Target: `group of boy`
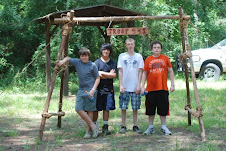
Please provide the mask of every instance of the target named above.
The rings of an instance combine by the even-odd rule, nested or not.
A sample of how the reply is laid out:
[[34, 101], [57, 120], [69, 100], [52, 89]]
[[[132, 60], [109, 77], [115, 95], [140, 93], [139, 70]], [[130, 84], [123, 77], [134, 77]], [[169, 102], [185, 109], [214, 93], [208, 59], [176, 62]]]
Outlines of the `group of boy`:
[[[126, 113], [130, 99], [133, 112], [133, 131], [141, 135], [142, 133], [137, 124], [138, 116], [138, 111], [141, 105], [141, 96], [145, 95], [146, 99], [145, 102], [146, 110], [145, 114], [148, 115], [149, 121], [149, 125], [147, 129], [144, 133], [144, 135], [149, 135], [155, 133], [153, 124], [157, 108], [157, 113], [160, 117], [161, 123], [161, 132], [166, 135], [170, 135], [172, 134], [166, 126], [166, 116], [169, 115], [169, 94], [167, 84], [167, 77], [169, 72], [171, 84], [170, 91], [172, 92], [175, 90], [173, 68], [169, 58], [165, 55], [161, 54], [162, 46], [161, 41], [152, 41], [150, 45], [153, 53], [143, 61], [143, 56], [134, 51], [135, 45], [135, 39], [129, 38], [124, 42], [128, 52], [121, 53], [118, 58], [117, 67], [115, 63], [110, 57], [113, 52], [112, 47], [109, 43], [103, 44], [100, 49], [101, 53], [101, 57], [94, 62], [89, 61], [90, 53], [89, 49], [85, 48], [80, 49], [79, 52], [80, 59], [66, 57], [57, 64], [60, 67], [70, 62], [75, 68], [77, 72], [79, 81], [79, 89], [77, 93], [76, 104], [75, 109], [81, 118], [86, 122], [87, 126], [86, 132], [84, 136], [85, 139], [90, 138], [95, 138], [98, 136], [99, 124], [97, 120], [98, 118], [98, 111], [103, 111], [103, 120], [102, 133], [109, 136], [111, 133], [108, 127], [108, 122], [110, 114], [109, 111], [116, 109], [115, 104], [114, 90], [113, 83], [113, 79], [116, 78], [117, 69], [118, 71], [120, 85], [119, 106], [121, 110], [121, 117], [122, 123], [119, 133], [124, 134], [127, 132], [126, 121]], [[147, 82], [146, 89], [145, 86], [146, 80]]]

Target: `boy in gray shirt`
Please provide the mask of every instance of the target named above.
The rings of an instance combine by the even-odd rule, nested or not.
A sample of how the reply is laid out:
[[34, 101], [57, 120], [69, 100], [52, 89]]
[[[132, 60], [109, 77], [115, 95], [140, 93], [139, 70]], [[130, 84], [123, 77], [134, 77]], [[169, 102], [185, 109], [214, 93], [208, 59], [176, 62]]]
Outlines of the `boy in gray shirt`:
[[[90, 52], [88, 48], [83, 48], [79, 50], [79, 53], [80, 59], [66, 57], [57, 64], [60, 67], [68, 63], [69, 62], [74, 66], [77, 72], [79, 80], [79, 89], [77, 94], [75, 110], [83, 120], [87, 123], [87, 127], [86, 132], [84, 137], [85, 139], [90, 138], [96, 138], [98, 135], [98, 126], [93, 123], [93, 111], [96, 111], [96, 95], [95, 91], [100, 81], [100, 76], [99, 76], [97, 67], [94, 62], [89, 61]], [[92, 136], [91, 134], [92, 131]]]

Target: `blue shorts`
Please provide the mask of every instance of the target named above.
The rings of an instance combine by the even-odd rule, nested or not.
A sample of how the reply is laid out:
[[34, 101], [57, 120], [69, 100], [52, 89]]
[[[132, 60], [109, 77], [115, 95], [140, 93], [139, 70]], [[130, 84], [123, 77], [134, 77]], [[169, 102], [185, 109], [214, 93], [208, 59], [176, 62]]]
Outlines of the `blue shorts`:
[[107, 111], [111, 110], [115, 110], [115, 103], [114, 92], [112, 92], [108, 94], [103, 94], [97, 93], [97, 98], [96, 105], [97, 111], [107, 110]]
[[96, 111], [96, 97], [97, 92], [95, 92], [94, 97], [95, 99], [93, 100], [92, 100], [86, 95], [88, 94], [84, 92], [87, 90], [78, 90], [76, 100], [75, 110], [77, 111], [81, 110], [86, 111]]
[[130, 98], [131, 98], [131, 102], [132, 108], [133, 110], [137, 110], [140, 109], [141, 102], [141, 98], [140, 94], [136, 94], [135, 92], [123, 92], [125, 93], [120, 93], [119, 100], [119, 104], [120, 108], [124, 110], [128, 109], [128, 106]]

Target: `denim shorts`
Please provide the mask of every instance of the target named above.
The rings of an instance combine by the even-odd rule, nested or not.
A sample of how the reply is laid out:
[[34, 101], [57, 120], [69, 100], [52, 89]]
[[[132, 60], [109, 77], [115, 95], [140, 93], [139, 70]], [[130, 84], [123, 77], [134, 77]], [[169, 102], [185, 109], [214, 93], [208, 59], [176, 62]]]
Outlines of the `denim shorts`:
[[111, 110], [115, 110], [115, 103], [114, 92], [112, 92], [108, 94], [103, 94], [97, 93], [97, 97], [96, 104], [97, 111], [107, 110], [107, 111]]
[[124, 110], [128, 109], [128, 106], [130, 98], [131, 98], [131, 105], [133, 110], [136, 110], [140, 109], [141, 102], [141, 98], [140, 94], [136, 94], [135, 92], [123, 92], [125, 93], [120, 93], [119, 100], [119, 104], [120, 108]]
[[92, 101], [88, 96], [86, 92], [85, 91], [87, 90], [78, 90], [77, 95], [75, 109], [77, 111], [81, 110], [86, 111], [96, 111], [96, 98], [97, 90], [94, 95], [94, 99]]

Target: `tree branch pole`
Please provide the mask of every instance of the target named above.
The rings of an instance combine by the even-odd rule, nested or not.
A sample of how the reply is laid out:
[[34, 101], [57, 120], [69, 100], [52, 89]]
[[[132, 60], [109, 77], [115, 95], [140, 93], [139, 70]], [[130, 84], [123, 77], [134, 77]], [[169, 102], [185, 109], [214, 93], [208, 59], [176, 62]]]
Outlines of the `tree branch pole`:
[[[186, 51], [185, 46], [185, 42], [183, 30], [184, 29], [183, 24], [183, 10], [180, 6], [179, 10], [180, 22], [181, 39], [182, 43], [183, 53], [187, 52]], [[188, 75], [187, 62], [185, 62], [184, 64], [183, 62], [185, 73], [186, 84], [187, 100], [187, 104], [191, 105], [189, 104], [191, 104], [190, 99], [190, 93], [189, 82]], [[191, 126], [191, 115], [189, 111], [188, 114], [188, 125]]]
[[[200, 110], [201, 110], [200, 100], [197, 87], [196, 79], [194, 69], [192, 57], [190, 57], [190, 58], [191, 72], [193, 84], [195, 98], [197, 106], [197, 109]], [[188, 37], [187, 30], [187, 23], [184, 19], [183, 23], [184, 22], [183, 26], [184, 26], [183, 30], [185, 42], [186, 44], [186, 48], [189, 54], [190, 53], [191, 55], [191, 49]], [[198, 116], [200, 129], [201, 131], [201, 135], [202, 141], [206, 141], [205, 132], [204, 125], [201, 115], [199, 118]]]
[[[63, 52], [64, 52], [67, 36], [71, 32], [71, 28], [68, 27], [69, 21], [62, 27], [62, 40], [60, 46], [60, 48], [58, 54], [57, 60], [58, 62], [61, 58]], [[50, 101], [52, 94], [55, 82], [58, 72], [59, 67], [56, 65], [55, 64], [54, 72], [50, 87], [49, 91], [45, 105], [45, 107], [43, 113], [48, 113], [48, 109], [49, 107]], [[42, 119], [39, 132], [39, 140], [42, 140], [44, 128], [45, 127], [46, 117], [44, 116], [42, 116]]]
[[[108, 22], [112, 21], [121, 22], [125, 22], [137, 20], [152, 19], [152, 20], [165, 19], [180, 19], [180, 16], [176, 15], [165, 15], [163, 16], [126, 16], [120, 17], [122, 16], [105, 17], [73, 17], [73, 23], [88, 22]], [[70, 19], [64, 18], [54, 18], [53, 24], [65, 23]], [[190, 19], [190, 16], [188, 15], [184, 15], [183, 18], [186, 19]]]
[[46, 87], [47, 91], [49, 90], [51, 82], [51, 66], [50, 55], [51, 51], [50, 42], [50, 36], [51, 38], [50, 34], [51, 22], [50, 24], [47, 20], [45, 23], [46, 29], [46, 38], [45, 36], [46, 40], [46, 65], [45, 63], [46, 69]]

